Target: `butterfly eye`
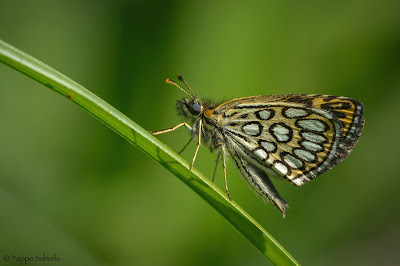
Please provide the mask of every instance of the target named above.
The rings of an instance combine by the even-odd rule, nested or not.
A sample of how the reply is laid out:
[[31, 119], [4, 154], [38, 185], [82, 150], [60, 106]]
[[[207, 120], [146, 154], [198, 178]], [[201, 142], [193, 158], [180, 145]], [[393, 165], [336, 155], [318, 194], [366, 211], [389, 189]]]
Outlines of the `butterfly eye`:
[[201, 105], [197, 103], [193, 103], [195, 104], [192, 104], [190, 108], [189, 109], [189, 110], [192, 115], [196, 115], [196, 116], [200, 114], [201, 112]]

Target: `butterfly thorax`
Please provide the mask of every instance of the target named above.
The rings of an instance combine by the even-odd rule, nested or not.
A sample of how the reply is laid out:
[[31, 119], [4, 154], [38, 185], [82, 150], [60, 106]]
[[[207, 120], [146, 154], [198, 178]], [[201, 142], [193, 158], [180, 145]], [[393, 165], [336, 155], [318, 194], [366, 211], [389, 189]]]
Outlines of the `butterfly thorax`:
[[219, 116], [214, 113], [215, 108], [219, 105], [207, 100], [200, 98], [185, 98], [181, 100], [178, 100], [176, 107], [178, 114], [183, 116], [188, 123], [192, 125], [192, 132], [193, 137], [197, 137], [199, 130], [199, 121], [202, 120], [201, 134], [204, 140], [205, 144], [209, 147], [211, 151], [215, 150], [223, 142], [223, 138], [222, 129], [218, 121]]

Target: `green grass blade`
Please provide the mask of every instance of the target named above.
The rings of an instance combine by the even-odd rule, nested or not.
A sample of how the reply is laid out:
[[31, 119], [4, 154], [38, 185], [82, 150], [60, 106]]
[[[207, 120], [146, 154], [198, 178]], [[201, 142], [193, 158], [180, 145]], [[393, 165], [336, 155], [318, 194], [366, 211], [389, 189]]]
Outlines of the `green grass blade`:
[[235, 202], [231, 202], [224, 193], [209, 180], [196, 170], [191, 171], [188, 164], [173, 151], [134, 122], [116, 109], [77, 83], [62, 74], [23, 52], [0, 40], [0, 61], [19, 71], [62, 95], [82, 108], [112, 129], [132, 144], [147, 154], [166, 168], [175, 175], [206, 201], [215, 209], [245, 237], [272, 263], [276, 265], [299, 265], [295, 259], [263, 228], [239, 206]]

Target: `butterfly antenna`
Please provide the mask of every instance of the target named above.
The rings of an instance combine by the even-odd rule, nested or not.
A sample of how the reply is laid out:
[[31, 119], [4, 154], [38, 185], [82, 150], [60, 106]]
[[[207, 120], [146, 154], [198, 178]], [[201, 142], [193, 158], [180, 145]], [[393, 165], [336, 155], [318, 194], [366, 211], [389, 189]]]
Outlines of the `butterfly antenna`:
[[178, 76], [177, 76], [179, 80], [183, 82], [187, 88], [191, 91], [195, 99], [196, 97], [196, 96], [192, 89], [190, 87], [184, 79], [179, 73]]
[[166, 78], [166, 83], [172, 84], [173, 85], [189, 96], [193, 101], [194, 99], [194, 97], [192, 96], [183, 89], [176, 83], [168, 78], [167, 80]]

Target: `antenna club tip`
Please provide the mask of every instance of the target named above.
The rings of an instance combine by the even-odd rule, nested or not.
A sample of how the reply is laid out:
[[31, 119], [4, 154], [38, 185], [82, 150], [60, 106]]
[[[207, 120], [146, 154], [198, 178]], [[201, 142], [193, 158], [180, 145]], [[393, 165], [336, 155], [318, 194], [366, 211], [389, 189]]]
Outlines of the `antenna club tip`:
[[179, 80], [183, 80], [183, 78], [180, 73], [179, 75], [178, 73], [177, 77]]
[[171, 81], [168, 77], [165, 81], [166, 83], [170, 83]]

